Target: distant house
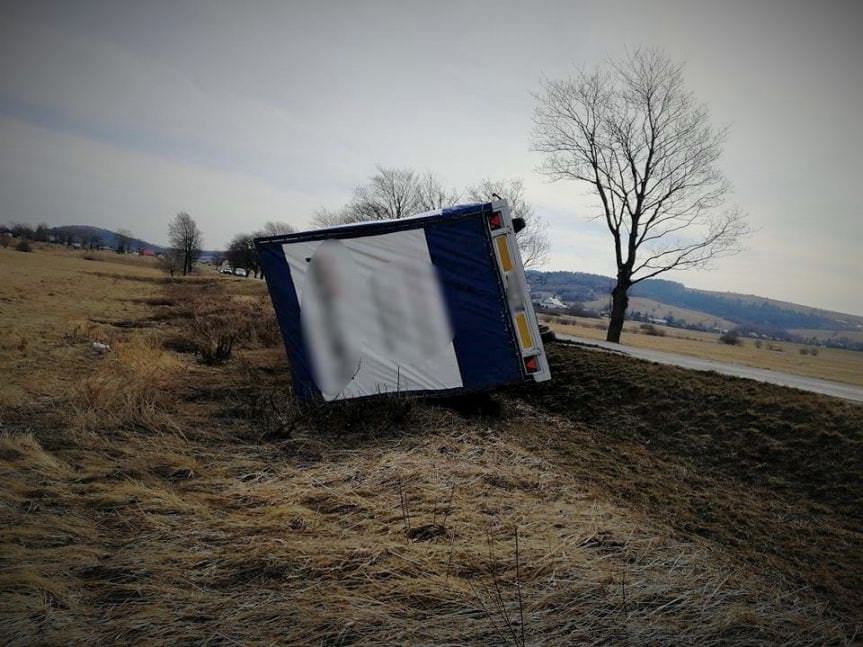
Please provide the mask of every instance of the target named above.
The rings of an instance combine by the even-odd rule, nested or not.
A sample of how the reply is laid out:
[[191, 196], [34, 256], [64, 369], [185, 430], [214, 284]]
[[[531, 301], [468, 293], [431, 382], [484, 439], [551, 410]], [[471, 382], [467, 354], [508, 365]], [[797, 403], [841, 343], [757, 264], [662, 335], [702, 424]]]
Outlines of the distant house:
[[549, 297], [553, 297], [554, 293], [550, 291], [535, 289], [531, 289], [530, 292], [532, 298], [534, 302], [539, 302], [544, 299]]
[[558, 297], [550, 296], [540, 301], [540, 307], [548, 309], [565, 309], [567, 308], [566, 304], [562, 302]]
[[144, 249], [140, 251], [140, 255], [145, 256], [151, 257], [155, 257], [156, 256], [155, 251], [151, 248], [144, 248]]
[[662, 325], [666, 325], [668, 324], [668, 320], [663, 318], [649, 317], [648, 316], [648, 321], [653, 324]]

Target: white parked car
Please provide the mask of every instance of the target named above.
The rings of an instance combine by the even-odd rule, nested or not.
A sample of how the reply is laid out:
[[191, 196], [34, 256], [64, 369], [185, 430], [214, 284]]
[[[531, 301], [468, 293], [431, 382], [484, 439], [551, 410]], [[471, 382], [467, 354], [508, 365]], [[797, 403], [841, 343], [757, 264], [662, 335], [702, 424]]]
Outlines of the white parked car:
[[235, 268], [233, 271], [234, 275], [242, 277], [246, 277], [247, 275], [247, 270], [243, 268]]

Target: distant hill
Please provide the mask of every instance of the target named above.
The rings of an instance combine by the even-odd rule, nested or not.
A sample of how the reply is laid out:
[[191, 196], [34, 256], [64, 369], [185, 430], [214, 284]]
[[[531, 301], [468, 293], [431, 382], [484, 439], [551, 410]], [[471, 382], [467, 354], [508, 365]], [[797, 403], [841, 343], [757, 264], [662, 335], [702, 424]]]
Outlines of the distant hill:
[[[86, 225], [55, 226], [48, 231], [56, 237], [70, 237], [76, 242], [86, 245], [93, 240], [97, 240], [97, 246], [115, 249], [119, 246], [120, 239], [117, 233], [107, 229]], [[132, 251], [140, 251], [146, 249], [152, 249], [156, 254], [165, 251], [165, 247], [137, 238], [128, 238], [127, 244]], [[200, 260], [210, 260], [222, 254], [222, 252], [214, 250], [202, 250]]]
[[[86, 225], [70, 225], [50, 228], [50, 233], [57, 237], [70, 237], [77, 242], [85, 244], [92, 240], [97, 240], [99, 246], [115, 249], [120, 245], [120, 238], [117, 233], [103, 228]], [[128, 243], [130, 249], [135, 250], [151, 249], [157, 252], [163, 251], [163, 247], [137, 238], [129, 238]]]
[[[767, 298], [730, 292], [717, 292], [688, 288], [680, 282], [655, 279], [638, 284], [631, 291], [631, 297], [640, 297], [643, 303], [652, 302], [655, 311], [657, 303], [677, 309], [675, 312], [691, 311], [693, 320], [699, 317], [730, 322], [740, 328], [776, 332], [800, 329], [858, 333], [863, 331], [863, 317], [820, 309]], [[598, 310], [605, 310], [614, 281], [611, 277], [577, 272], [551, 272], [527, 271], [528, 281], [534, 294], [554, 293], [566, 301], [580, 303]]]

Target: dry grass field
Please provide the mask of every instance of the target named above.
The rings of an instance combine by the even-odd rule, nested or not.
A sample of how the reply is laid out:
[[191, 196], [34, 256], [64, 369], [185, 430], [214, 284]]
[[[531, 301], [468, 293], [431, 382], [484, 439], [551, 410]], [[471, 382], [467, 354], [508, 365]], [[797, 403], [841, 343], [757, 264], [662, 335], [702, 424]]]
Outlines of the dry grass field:
[[0, 285], [0, 372], [8, 378], [0, 391], [0, 406], [6, 406], [22, 400], [56, 396], [67, 391], [77, 378], [78, 365], [92, 363], [84, 340], [109, 342], [119, 335], [119, 326], [99, 324], [98, 320], [137, 321], [153, 313], [146, 300], [161, 293], [162, 285], [140, 279], [161, 278], [152, 259], [140, 257], [122, 257], [114, 253], [73, 251], [51, 246], [31, 253], [17, 252], [10, 248], [0, 248], [0, 269], [4, 273]]
[[[681, 329], [658, 325], [653, 327], [662, 332], [661, 336], [645, 334], [638, 322], [629, 321], [625, 324], [621, 342], [633, 346], [683, 354], [714, 360], [779, 371], [799, 375], [859, 385], [863, 385], [863, 352], [826, 348], [818, 348], [816, 355], [809, 354], [810, 346], [788, 342], [777, 342], [762, 340], [760, 349], [754, 339], [742, 338], [740, 345], [734, 346], [720, 343], [718, 334]], [[603, 320], [568, 316], [540, 315], [557, 332], [593, 339], [605, 339], [607, 320]]]
[[[728, 320], [697, 311], [670, 305], [644, 297], [632, 296], [629, 302], [629, 312], [637, 311], [645, 315], [661, 319], [670, 315], [677, 319], [681, 319], [694, 324], [700, 324], [710, 327], [718, 327], [722, 329], [729, 329], [734, 328], [735, 324]], [[590, 301], [586, 301], [584, 305], [594, 311], [600, 312], [609, 305], [608, 299], [597, 299]]]
[[[95, 261], [51, 249], [24, 254], [0, 249], [0, 363], [0, 642], [7, 644], [199, 643], [430, 644], [853, 644], [863, 626], [863, 502], [861, 498], [863, 406], [748, 381], [696, 373], [563, 346], [550, 351], [554, 380], [544, 386], [499, 393], [478, 412], [459, 402], [395, 398], [361, 405], [298, 406], [290, 398], [290, 377], [262, 282], [211, 275], [170, 282], [152, 267], [108, 254]], [[110, 344], [110, 352], [94, 351], [93, 341]]]

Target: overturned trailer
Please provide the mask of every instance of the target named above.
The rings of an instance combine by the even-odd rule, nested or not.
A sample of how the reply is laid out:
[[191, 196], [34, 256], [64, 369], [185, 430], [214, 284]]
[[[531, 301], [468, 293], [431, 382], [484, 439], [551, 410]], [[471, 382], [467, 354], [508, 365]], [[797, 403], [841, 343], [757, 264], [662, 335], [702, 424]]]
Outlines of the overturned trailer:
[[451, 207], [403, 219], [368, 222], [256, 239], [255, 243], [292, 369], [295, 397], [329, 401], [398, 393], [425, 394], [453, 394], [484, 391], [505, 385], [549, 380], [550, 374], [515, 237], [514, 224], [506, 201]]

